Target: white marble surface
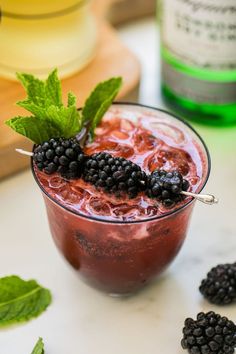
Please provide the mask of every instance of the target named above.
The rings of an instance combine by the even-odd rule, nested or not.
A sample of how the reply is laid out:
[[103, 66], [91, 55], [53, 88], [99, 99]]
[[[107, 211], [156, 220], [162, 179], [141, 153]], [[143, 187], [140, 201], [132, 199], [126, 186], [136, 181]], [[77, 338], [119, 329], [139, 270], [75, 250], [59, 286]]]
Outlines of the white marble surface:
[[[201, 204], [196, 205], [188, 237], [180, 254], [170, 268], [161, 278], [141, 292], [130, 298], [111, 298], [88, 287], [79, 280], [73, 271], [64, 261], [58, 253], [51, 239], [48, 227], [42, 197], [29, 172], [25, 172], [0, 183], [0, 275], [17, 274], [27, 279], [34, 278], [53, 291], [53, 302], [46, 312], [38, 318], [22, 325], [0, 331], [0, 354], [30, 354], [35, 342], [40, 335], [44, 338], [46, 354], [176, 354], [183, 353], [180, 344], [182, 324], [186, 316], [195, 316], [199, 311], [212, 309], [236, 321], [236, 304], [222, 308], [210, 305], [202, 299], [198, 291], [199, 282], [209, 268], [220, 262], [236, 261], [236, 210], [235, 206], [236, 190], [236, 128], [220, 129], [195, 126], [206, 141], [212, 156], [212, 172], [206, 191], [216, 194], [220, 199], [220, 204], [212, 207]], [[147, 104], [162, 105], [158, 88], [158, 53], [154, 20], [146, 20], [121, 29], [120, 34], [129, 47], [135, 51], [142, 62], [143, 70], [140, 101]]]

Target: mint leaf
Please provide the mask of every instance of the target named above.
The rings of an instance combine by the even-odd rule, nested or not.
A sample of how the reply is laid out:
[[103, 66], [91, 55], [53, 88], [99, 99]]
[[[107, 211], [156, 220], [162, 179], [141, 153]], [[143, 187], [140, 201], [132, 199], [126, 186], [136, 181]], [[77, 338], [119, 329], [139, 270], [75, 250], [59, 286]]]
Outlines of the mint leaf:
[[23, 117], [19, 116], [11, 119], [5, 122], [5, 124], [6, 124], [18, 133], [28, 138], [34, 142], [34, 143], [39, 144], [44, 141], [46, 141], [53, 137], [59, 137], [61, 136], [60, 132], [57, 128], [56, 124], [55, 124], [49, 120], [44, 119], [40, 119], [33, 116], [29, 117]]
[[51, 302], [51, 295], [49, 290], [41, 286], [34, 280], [25, 281], [15, 275], [11, 276], [0, 278], [0, 327], [20, 322], [27, 321], [31, 319], [40, 315], [48, 306]]
[[39, 338], [31, 354], [44, 354], [44, 344], [42, 338]]
[[43, 81], [36, 78], [32, 75], [23, 73], [17, 73], [17, 77], [22, 84], [24, 88], [25, 88], [28, 95], [28, 100], [33, 102], [35, 104], [41, 106], [45, 106], [46, 97], [45, 88], [45, 84]]
[[34, 77], [33, 75], [21, 73], [17, 73], [17, 77], [25, 88], [28, 95], [27, 101], [44, 108], [48, 107], [51, 105], [62, 106], [62, 97], [61, 84], [57, 74], [57, 70], [55, 68], [49, 75], [46, 81], [40, 80]]
[[56, 69], [51, 73], [50, 73], [46, 81], [45, 88], [45, 94], [48, 105], [54, 105], [59, 107], [63, 105], [62, 102], [62, 96], [61, 83], [59, 79], [57, 74], [57, 70]]
[[46, 115], [46, 112], [44, 107], [40, 106], [29, 100], [24, 100], [22, 101], [18, 101], [17, 104], [19, 106], [26, 109], [27, 110], [36, 116], [41, 118], [44, 119]]
[[74, 106], [76, 106], [76, 96], [71, 92], [68, 93], [67, 107]]
[[113, 78], [109, 80], [103, 82], [97, 85], [95, 89], [87, 99], [84, 107], [82, 111], [82, 125], [90, 123], [89, 125], [90, 133], [93, 138], [94, 134], [94, 131], [96, 127], [100, 122], [103, 116], [111, 104], [118, 93], [120, 88], [122, 84], [122, 78], [118, 77], [119, 78]]
[[18, 105], [32, 113], [32, 117], [27, 117], [19, 116], [4, 122], [18, 133], [32, 140], [34, 143], [39, 144], [51, 138], [63, 137], [68, 138], [75, 136], [80, 131], [82, 122], [81, 115], [77, 110], [76, 105], [76, 97], [71, 93], [68, 94], [68, 107], [64, 107], [62, 103], [62, 97], [61, 84], [57, 74], [57, 70], [53, 70], [49, 75], [46, 81], [40, 80], [29, 74], [19, 73], [16, 75], [26, 90], [28, 97], [24, 100], [17, 102]]
[[46, 114], [48, 118], [52, 123], [52, 124], [56, 124], [59, 132], [59, 136], [62, 136], [66, 138], [69, 138], [76, 135], [80, 130], [81, 128], [81, 116], [79, 112], [75, 106], [65, 107], [63, 106], [59, 108], [55, 106], [50, 106], [47, 110]]

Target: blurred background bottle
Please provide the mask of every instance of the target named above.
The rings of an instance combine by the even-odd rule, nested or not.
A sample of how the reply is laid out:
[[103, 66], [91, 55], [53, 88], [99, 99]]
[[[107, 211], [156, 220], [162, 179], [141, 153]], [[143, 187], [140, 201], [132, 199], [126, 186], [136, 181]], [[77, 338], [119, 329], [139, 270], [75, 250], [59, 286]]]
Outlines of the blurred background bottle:
[[203, 123], [217, 125], [225, 125], [236, 123], [236, 0], [160, 0], [158, 10], [160, 18], [161, 30], [162, 81], [162, 92], [166, 103], [184, 117], [191, 118]]

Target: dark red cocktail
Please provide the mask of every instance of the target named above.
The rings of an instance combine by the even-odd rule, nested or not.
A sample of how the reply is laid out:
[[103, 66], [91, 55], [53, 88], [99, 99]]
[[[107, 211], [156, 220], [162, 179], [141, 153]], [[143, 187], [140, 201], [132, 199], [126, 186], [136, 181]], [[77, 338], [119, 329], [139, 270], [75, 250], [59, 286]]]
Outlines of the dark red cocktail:
[[[47, 210], [50, 227], [55, 243], [72, 266], [77, 270], [84, 280], [93, 286], [109, 293], [127, 294], [135, 291], [162, 272], [170, 263], [178, 252], [185, 238], [190, 216], [194, 204], [192, 198], [186, 198], [170, 209], [164, 207], [162, 203], [147, 197], [143, 191], [134, 200], [123, 195], [122, 199], [97, 189], [81, 179], [71, 180], [66, 180], [57, 174], [49, 175], [32, 168], [36, 179], [43, 192]], [[205, 145], [196, 133], [189, 126], [165, 112], [151, 108], [137, 105], [125, 104], [115, 104], [108, 111], [96, 131], [96, 135], [93, 143], [86, 146], [85, 153], [90, 154], [102, 151], [108, 152], [114, 156], [124, 157], [136, 163], [148, 174], [158, 168], [162, 168], [168, 171], [178, 170], [190, 183], [190, 191], [200, 192], [206, 183], [209, 173], [209, 158]]]

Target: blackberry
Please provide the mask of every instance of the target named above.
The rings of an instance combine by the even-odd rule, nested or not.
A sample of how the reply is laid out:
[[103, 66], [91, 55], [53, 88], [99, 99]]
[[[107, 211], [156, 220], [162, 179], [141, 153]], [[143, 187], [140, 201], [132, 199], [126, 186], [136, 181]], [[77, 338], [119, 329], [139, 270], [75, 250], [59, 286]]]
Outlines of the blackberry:
[[182, 190], [186, 192], [189, 187], [189, 182], [183, 178], [181, 174], [178, 171], [168, 172], [164, 170], [156, 170], [148, 176], [147, 189], [146, 194], [147, 192], [148, 197], [152, 198], [156, 198], [162, 201], [163, 204], [167, 207], [171, 207], [184, 198], [184, 196], [180, 194]]
[[218, 314], [212, 311], [211, 312], [205, 313], [202, 312], [197, 315], [197, 319], [187, 318], [183, 329], [183, 338], [181, 344], [183, 349], [187, 349], [190, 354], [233, 354], [236, 346], [236, 328], [235, 324], [226, 317], [222, 317]]
[[85, 181], [95, 185], [95, 187], [103, 189], [107, 192], [113, 193], [117, 196], [120, 197], [123, 192], [127, 193], [130, 198], [135, 198], [140, 191], [145, 189], [146, 185], [146, 175], [139, 166], [124, 158], [120, 157], [114, 157], [108, 153], [104, 152], [100, 152], [90, 156], [85, 163], [84, 168], [83, 177]]
[[74, 138], [67, 139], [61, 138], [55, 139], [53, 138], [48, 141], [46, 141], [41, 144], [36, 146], [33, 153], [33, 158], [39, 170], [41, 170], [48, 174], [56, 172], [60, 173], [64, 177], [69, 179], [72, 178], [77, 178], [81, 176], [83, 164], [85, 160], [85, 156], [81, 149], [78, 141]]
[[211, 269], [208, 273], [206, 278], [202, 280], [201, 284], [199, 289], [203, 296], [207, 299], [212, 303], [220, 305], [224, 305], [233, 302], [236, 298], [236, 263], [231, 264], [221, 264]]

